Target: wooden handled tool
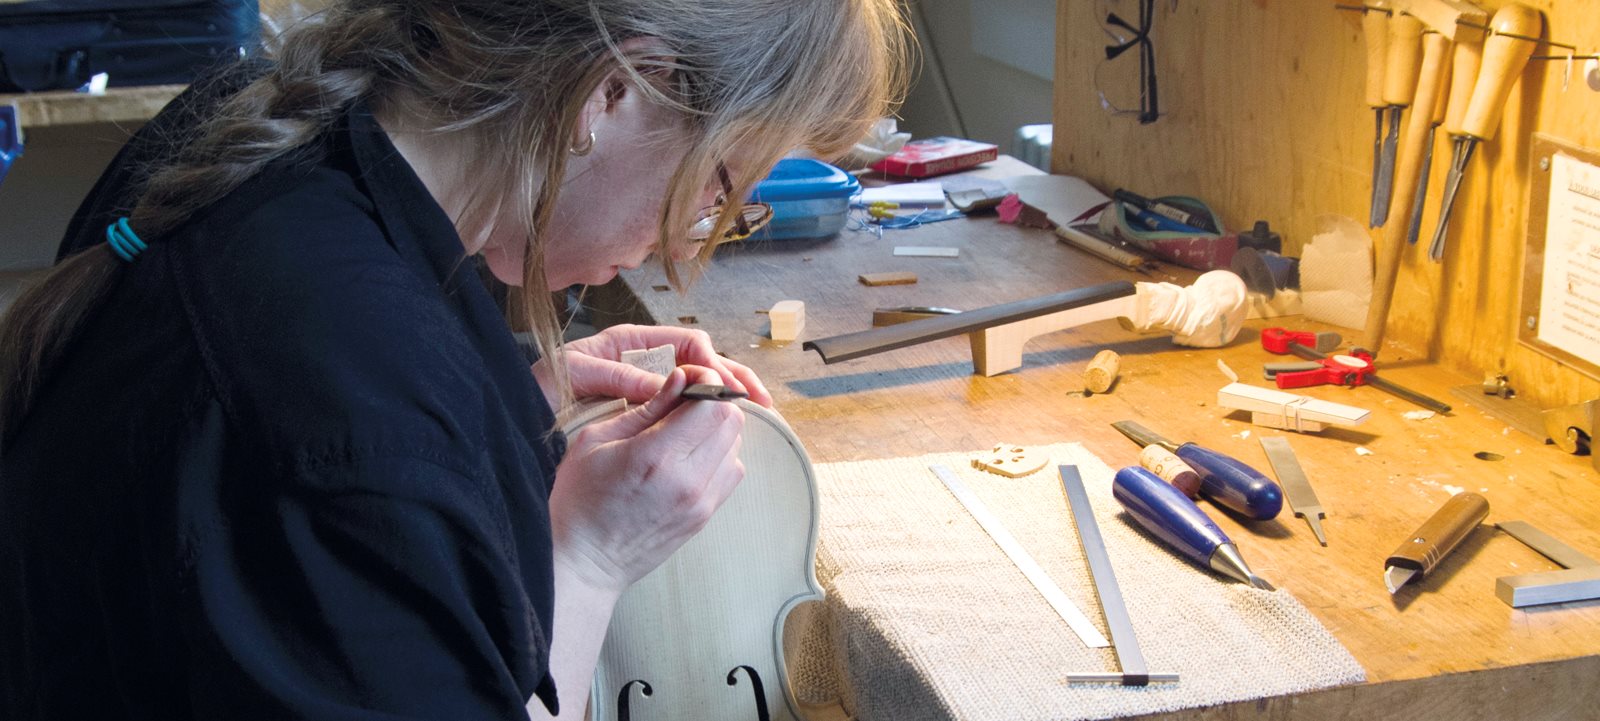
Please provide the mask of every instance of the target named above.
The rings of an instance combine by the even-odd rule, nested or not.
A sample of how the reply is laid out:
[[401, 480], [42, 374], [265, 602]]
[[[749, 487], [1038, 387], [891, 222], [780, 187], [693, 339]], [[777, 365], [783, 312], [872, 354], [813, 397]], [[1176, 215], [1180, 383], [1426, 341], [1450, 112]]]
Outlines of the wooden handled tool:
[[[1447, 105], [1443, 127], [1450, 136], [1462, 136], [1462, 123], [1475, 86], [1483, 54], [1484, 38], [1481, 32], [1458, 34], [1452, 52], [1452, 66]], [[1436, 220], [1436, 237], [1442, 237], [1446, 232], [1446, 217], [1442, 216]], [[1413, 219], [1413, 226], [1419, 225], [1421, 212], [1417, 210]], [[1453, 138], [1453, 157], [1460, 152], [1455, 149], [1460, 141]], [[1419, 233], [1413, 232], [1407, 239], [1414, 244]]]
[[1423, 152], [1418, 178], [1410, 212], [1410, 220], [1407, 225], [1406, 238], [1406, 245], [1415, 245], [1419, 236], [1422, 216], [1429, 183], [1437, 128], [1443, 121], [1446, 114], [1447, 103], [1450, 93], [1446, 90], [1452, 87], [1453, 65], [1447, 61], [1440, 70], [1439, 89], [1434, 93], [1435, 100], [1423, 144]]
[[1489, 504], [1483, 496], [1469, 492], [1462, 492], [1452, 497], [1409, 538], [1401, 544], [1385, 562], [1385, 584], [1392, 595], [1415, 575], [1426, 576], [1484, 520], [1489, 511]]
[[1439, 261], [1442, 257], [1449, 216], [1465, 169], [1478, 142], [1492, 138], [1496, 130], [1512, 85], [1523, 72], [1537, 42], [1527, 39], [1538, 37], [1542, 31], [1542, 18], [1538, 11], [1524, 4], [1514, 3], [1497, 10], [1490, 23], [1493, 34], [1485, 40], [1480, 67], [1469, 99], [1458, 121], [1453, 114], [1447, 113], [1446, 129], [1453, 137], [1452, 161], [1439, 216], [1429, 253], [1432, 260]]
[[1416, 90], [1422, 25], [1415, 17], [1395, 12], [1390, 15], [1383, 96], [1386, 107], [1389, 127], [1382, 148], [1378, 178], [1378, 196], [1374, 216], [1377, 226], [1382, 226], [1386, 221], [1392, 201], [1396, 151], [1399, 139], [1401, 119], [1405, 108], [1412, 105]]
[[1375, 111], [1375, 128], [1369, 226], [1375, 227], [1383, 221], [1378, 198], [1381, 189], [1382, 151], [1384, 136], [1384, 116], [1388, 105], [1384, 100], [1385, 73], [1388, 42], [1388, 20], [1391, 12], [1387, 0], [1373, 0], [1367, 4], [1362, 23], [1366, 52], [1366, 64], [1365, 103]]
[[[1407, 126], [1404, 145], [1405, 152], [1401, 157], [1395, 177], [1399, 184], [1395, 189], [1396, 197], [1410, 199], [1415, 192], [1425, 149], [1425, 141], [1432, 119], [1431, 115], [1446, 67], [1449, 42], [1441, 33], [1428, 33], [1422, 38], [1423, 50], [1422, 64], [1415, 99], [1418, 111], [1413, 113]], [[1404, 244], [1398, 235], [1389, 243], [1382, 242], [1381, 232], [1374, 242], [1377, 250], [1377, 265], [1365, 336], [1368, 348], [1375, 354], [1380, 351]], [[1392, 203], [1384, 225], [1403, 230], [1408, 227], [1412, 206], [1411, 202]]]

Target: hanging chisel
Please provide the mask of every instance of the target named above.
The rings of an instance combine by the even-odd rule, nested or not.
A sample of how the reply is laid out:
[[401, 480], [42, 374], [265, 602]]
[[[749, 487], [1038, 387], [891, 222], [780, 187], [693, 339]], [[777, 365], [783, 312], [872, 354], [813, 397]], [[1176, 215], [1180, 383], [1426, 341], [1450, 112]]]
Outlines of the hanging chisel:
[[1300, 464], [1286, 438], [1274, 436], [1260, 436], [1260, 442], [1277, 476], [1292, 510], [1296, 516], [1304, 518], [1323, 547], [1328, 546], [1321, 523], [1325, 513]]
[[1408, 230], [1413, 198], [1422, 165], [1424, 143], [1437, 97], [1440, 93], [1442, 76], [1449, 66], [1447, 53], [1450, 40], [1440, 32], [1430, 31], [1420, 36], [1421, 58], [1414, 89], [1414, 109], [1405, 130], [1401, 145], [1393, 192], [1401, 200], [1392, 204], [1383, 224], [1392, 230], [1387, 240], [1382, 232], [1374, 235], [1374, 275], [1366, 325], [1366, 337], [1369, 348], [1380, 349], [1405, 245], [1400, 235]]
[[1139, 524], [1197, 564], [1255, 587], [1270, 591], [1275, 590], [1271, 584], [1252, 572], [1233, 542], [1198, 506], [1180, 491], [1142, 467], [1126, 467], [1116, 473], [1113, 484], [1113, 496]]
[[1456, 125], [1447, 114], [1445, 126], [1453, 141], [1452, 158], [1438, 220], [1429, 251], [1430, 258], [1437, 262], [1442, 259], [1449, 217], [1464, 173], [1478, 142], [1492, 139], [1497, 129], [1511, 87], [1524, 70], [1543, 28], [1543, 20], [1538, 10], [1520, 3], [1513, 3], [1502, 8], [1494, 14], [1490, 24], [1492, 33], [1484, 42], [1481, 65], [1466, 109]]
[[1277, 484], [1259, 471], [1234, 458], [1191, 443], [1175, 444], [1134, 421], [1118, 421], [1111, 425], [1142, 448], [1152, 445], [1157, 445], [1171, 451], [1198, 473], [1201, 478], [1200, 494], [1217, 503], [1257, 520], [1268, 520], [1277, 516], [1282, 507], [1282, 493]]
[[1437, 128], [1442, 124], [1446, 116], [1449, 93], [1446, 91], [1452, 81], [1453, 70], [1451, 64], [1443, 64], [1430, 120], [1423, 140], [1424, 144], [1423, 155], [1415, 191], [1412, 201], [1406, 239], [1408, 245], [1416, 245], [1420, 234], [1420, 229], [1431, 172]]
[[[1458, 23], [1459, 32], [1452, 48], [1452, 66], [1450, 72], [1449, 92], [1446, 97], [1446, 109], [1444, 126], [1448, 135], [1454, 135], [1460, 129], [1473, 93], [1482, 59], [1484, 44], [1484, 32], [1476, 27], [1469, 27]], [[1469, 17], [1464, 17], [1463, 21], [1482, 26], [1486, 20], [1480, 12]], [[1421, 213], [1419, 209], [1413, 219], [1413, 226], [1420, 222]], [[1459, 139], [1452, 138], [1452, 149], [1453, 155]], [[1437, 218], [1438, 226], [1443, 227], [1447, 218]], [[1415, 244], [1418, 235], [1414, 232], [1410, 239]], [[1447, 231], [1436, 230], [1436, 234]]]
[[1483, 496], [1470, 492], [1462, 492], [1453, 496], [1409, 538], [1398, 547], [1385, 562], [1384, 582], [1389, 592], [1393, 594], [1416, 575], [1426, 576], [1482, 522], [1489, 512], [1488, 502]]
[[1362, 22], [1363, 32], [1367, 54], [1365, 93], [1365, 102], [1375, 111], [1375, 128], [1369, 221], [1369, 227], [1378, 227], [1383, 221], [1384, 213], [1380, 212], [1379, 200], [1381, 187], [1380, 177], [1383, 164], [1384, 118], [1387, 108], [1383, 95], [1388, 38], [1388, 22], [1391, 11], [1387, 0], [1370, 0], [1365, 7]]
[[1412, 104], [1417, 84], [1421, 52], [1422, 22], [1411, 15], [1396, 12], [1390, 14], [1383, 99], [1387, 107], [1388, 127], [1383, 146], [1379, 175], [1378, 212], [1375, 216], [1377, 226], [1384, 225], [1389, 214], [1394, 180], [1396, 155], [1399, 142], [1402, 116], [1405, 108]]

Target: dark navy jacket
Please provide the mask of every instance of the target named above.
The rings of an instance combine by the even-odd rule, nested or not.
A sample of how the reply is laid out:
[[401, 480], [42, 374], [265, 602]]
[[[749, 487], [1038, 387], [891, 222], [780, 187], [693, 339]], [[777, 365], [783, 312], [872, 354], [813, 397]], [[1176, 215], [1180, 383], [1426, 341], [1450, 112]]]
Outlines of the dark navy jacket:
[[[536, 694], [553, 709], [556, 695], [548, 664], [553, 592], [548, 497], [563, 442], [529, 368], [449, 220], [367, 111], [358, 106], [315, 146], [273, 166], [150, 247], [127, 268], [45, 385], [36, 405], [0, 458], [0, 719], [523, 718], [523, 702]], [[96, 189], [66, 247], [102, 240], [105, 218], [145, 153], [136, 142]]]

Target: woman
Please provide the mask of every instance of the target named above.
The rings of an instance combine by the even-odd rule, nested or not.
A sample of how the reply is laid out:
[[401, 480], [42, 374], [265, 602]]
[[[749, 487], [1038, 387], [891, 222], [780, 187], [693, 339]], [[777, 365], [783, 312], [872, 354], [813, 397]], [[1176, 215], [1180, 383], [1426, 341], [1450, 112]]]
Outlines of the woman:
[[[743, 476], [737, 457], [741, 418], [732, 405], [679, 400], [686, 382], [719, 382], [771, 403], [753, 372], [714, 353], [704, 334], [676, 329], [619, 328], [563, 347], [550, 289], [604, 281], [656, 254], [667, 262], [708, 259], [716, 242], [748, 229], [737, 200], [789, 149], [837, 154], [887, 110], [900, 80], [902, 28], [893, 0], [348, 0], [286, 35], [271, 65], [243, 63], [193, 90], [139, 134], [87, 201], [64, 247], [76, 250], [12, 307], [0, 328], [0, 716], [7, 718], [431, 718], [582, 717], [598, 650], [616, 597], [696, 532]], [[542, 358], [530, 368], [472, 267], [479, 256], [496, 278], [519, 287]], [[629, 412], [563, 440], [552, 413], [575, 396], [616, 395], [640, 402]], [[622, 350], [673, 343], [681, 369], [664, 381], [616, 363]]]

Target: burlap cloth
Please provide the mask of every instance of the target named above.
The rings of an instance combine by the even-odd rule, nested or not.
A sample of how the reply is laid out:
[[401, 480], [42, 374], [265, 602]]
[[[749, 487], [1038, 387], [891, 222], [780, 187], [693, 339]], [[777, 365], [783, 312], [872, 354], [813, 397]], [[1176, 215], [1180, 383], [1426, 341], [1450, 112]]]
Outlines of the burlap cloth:
[[[791, 673], [799, 699], [807, 703], [837, 701], [857, 719], [1089, 719], [1118, 717], [1273, 696], [1364, 681], [1364, 671], [1343, 646], [1287, 591], [1263, 592], [1196, 568], [1137, 528], [1111, 497], [1112, 469], [1076, 443], [1043, 447], [1053, 460], [1045, 469], [1021, 479], [1008, 479], [971, 468], [973, 452], [816, 466], [822, 516], [817, 571], [829, 598], [791, 618]], [[1064, 683], [1067, 672], [1117, 671], [1112, 649], [1087, 649], [927, 467], [935, 462], [951, 467], [1095, 625], [1108, 635], [1055, 466], [1078, 465], [1150, 671], [1181, 673], [1181, 682], [1141, 688]], [[1247, 561], [1254, 538], [1240, 538]]]

